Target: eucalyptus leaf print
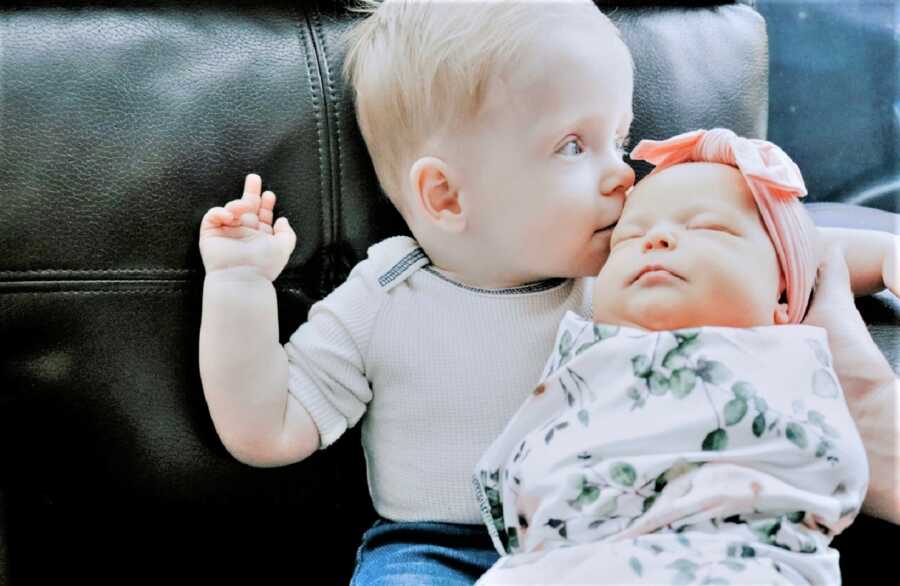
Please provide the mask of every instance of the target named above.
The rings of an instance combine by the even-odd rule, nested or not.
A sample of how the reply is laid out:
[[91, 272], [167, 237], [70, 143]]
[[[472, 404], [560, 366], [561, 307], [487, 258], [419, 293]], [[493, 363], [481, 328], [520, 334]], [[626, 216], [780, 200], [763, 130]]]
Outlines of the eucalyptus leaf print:
[[672, 584], [677, 585], [683, 585], [690, 584], [696, 577], [695, 573], [699, 566], [696, 562], [685, 558], [681, 558], [667, 565], [666, 568], [673, 569], [677, 572], [673, 578]]
[[730, 370], [723, 363], [713, 360], [707, 360], [701, 357], [697, 362], [696, 374], [706, 382], [711, 384], [720, 385], [727, 383], [733, 376]]
[[801, 448], [806, 448], [808, 444], [806, 432], [804, 428], [799, 424], [794, 422], [789, 422], [786, 427], [785, 432], [787, 439], [796, 445]]
[[[827, 553], [827, 539], [851, 523], [864, 495], [859, 455], [848, 450], [846, 404], [815, 394], [814, 374], [821, 370], [836, 381], [825, 341], [807, 342], [808, 330], [784, 331], [793, 345], [786, 348], [721, 328], [668, 332], [642, 332], [622, 326], [620, 331], [586, 321], [576, 322], [574, 314], [559, 330], [552, 366], [565, 354], [570, 361], [528, 399], [520, 427], [509, 427], [494, 453], [479, 466], [491, 471], [499, 460], [509, 464], [491, 490], [481, 491], [481, 511], [497, 550], [518, 554], [575, 546], [590, 567], [583, 572], [560, 566], [555, 556], [543, 567], [528, 568], [537, 555], [508, 568], [522, 568], [508, 583], [520, 583], [534, 571], [535, 583], [592, 583], [597, 576], [606, 583], [715, 584], [779, 584], [773, 551], [785, 560]], [[784, 482], [792, 486], [790, 504], [781, 496]], [[818, 475], [806, 484], [797, 481], [811, 469]], [[615, 548], [589, 548], [607, 541], [618, 543]], [[606, 344], [598, 343], [617, 332], [618, 337]], [[502, 490], [503, 508], [499, 507], [497, 490]], [[841, 510], [840, 522], [828, 516]], [[826, 567], [813, 558], [808, 566]], [[839, 456], [846, 465], [832, 466]], [[830, 496], [832, 489], [846, 494]]]
[[745, 570], [746, 566], [742, 563], [731, 560], [723, 560], [718, 562], [735, 572], [741, 572]]
[[638, 577], [642, 575], [642, 566], [639, 560], [635, 557], [631, 557], [629, 560], [629, 565]]
[[743, 381], [738, 381], [733, 384], [731, 389], [735, 396], [748, 401], [757, 395], [755, 388], [749, 382]]
[[821, 365], [826, 368], [830, 368], [831, 366], [829, 354], [823, 345], [818, 340], [812, 339], [807, 339], [806, 342], [813, 352], [816, 358]]
[[559, 519], [552, 518], [547, 521], [546, 525], [556, 530], [560, 536], [564, 539], [567, 537], [567, 530], [566, 521]]
[[754, 406], [759, 412], [764, 412], [768, 409], [768, 405], [764, 398], [757, 395], [753, 397]]
[[575, 499], [566, 502], [569, 506], [576, 511], [581, 512], [583, 507], [594, 503], [600, 497], [600, 487], [594, 483], [590, 483], [585, 477], [581, 477], [578, 488], [579, 492]]
[[770, 545], [774, 545], [776, 536], [781, 526], [781, 517], [774, 519], [768, 519], [761, 521], [748, 523], [749, 527], [757, 536], [762, 543]]
[[688, 362], [688, 355], [682, 350], [680, 346], [678, 346], [668, 351], [664, 357], [662, 363], [663, 367], [671, 369], [680, 369], [685, 367]]
[[813, 393], [818, 396], [825, 398], [833, 398], [837, 397], [839, 393], [837, 383], [830, 371], [823, 368], [815, 371], [812, 384], [813, 388]]
[[563, 421], [553, 426], [545, 436], [545, 443], [548, 444], [551, 442], [554, 436], [555, 432], [562, 430], [568, 427], [570, 423]]
[[687, 363], [688, 357], [688, 353], [696, 347], [698, 343], [698, 337], [700, 330], [684, 330], [673, 333], [676, 340], [676, 346], [667, 352], [662, 362], [662, 366], [666, 368], [673, 369], [683, 368]]
[[594, 324], [593, 331], [595, 341], [601, 341], [618, 335], [620, 328], [619, 326], [599, 324]]
[[727, 431], [721, 428], [718, 428], [707, 435], [702, 444], [702, 449], [705, 451], [720, 451], [726, 449], [728, 442], [728, 436]]
[[810, 410], [807, 415], [809, 422], [817, 426], [821, 427], [825, 423], [824, 416], [819, 412], [815, 410]]
[[748, 558], [755, 557], [756, 553], [754, 548], [744, 543], [733, 543], [728, 545], [727, 554], [730, 557], [735, 557]]
[[570, 331], [566, 330], [563, 334], [560, 341], [559, 348], [559, 354], [564, 357], [568, 355], [571, 351], [574, 345], [574, 337]]
[[839, 438], [840, 436], [836, 429], [824, 422], [821, 426], [823, 433], [828, 436], [834, 438]]
[[580, 409], [577, 415], [579, 421], [583, 426], [588, 427], [590, 419], [589, 412], [584, 409]]
[[748, 405], [745, 399], [738, 397], [726, 403], [724, 409], [725, 421], [727, 426], [735, 425], [743, 419], [748, 410]]
[[766, 422], [765, 418], [764, 413], [760, 412], [754, 419], [752, 425], [752, 432], [757, 438], [761, 437], [765, 430]]
[[559, 359], [556, 368], [558, 369], [568, 362], [572, 357], [572, 351], [575, 343], [575, 339], [570, 331], [566, 330], [561, 337], [558, 348]]
[[644, 378], [650, 375], [651, 364], [650, 357], [643, 355], [639, 355], [632, 358], [633, 371], [635, 376], [639, 378]]
[[643, 407], [645, 404], [646, 400], [643, 395], [640, 388], [635, 385], [631, 385], [626, 392], [626, 395], [633, 400], [631, 410]]
[[696, 329], [684, 329], [673, 332], [676, 339], [683, 348], [687, 349], [696, 344], [699, 335], [702, 330], [698, 328]]
[[623, 486], [629, 487], [633, 486], [637, 476], [635, 468], [632, 465], [625, 462], [619, 462], [612, 465], [610, 471], [610, 477], [617, 483]]
[[648, 384], [650, 393], [656, 395], [663, 395], [670, 389], [670, 380], [658, 372], [654, 372], [650, 375]]
[[673, 396], [678, 399], [686, 397], [695, 387], [697, 377], [693, 370], [686, 368], [679, 368], [674, 371], [669, 379], [671, 391]]
[[576, 356], [580, 354], [591, 347], [595, 345], [595, 343], [597, 343], [592, 341], [581, 345], [575, 352]]

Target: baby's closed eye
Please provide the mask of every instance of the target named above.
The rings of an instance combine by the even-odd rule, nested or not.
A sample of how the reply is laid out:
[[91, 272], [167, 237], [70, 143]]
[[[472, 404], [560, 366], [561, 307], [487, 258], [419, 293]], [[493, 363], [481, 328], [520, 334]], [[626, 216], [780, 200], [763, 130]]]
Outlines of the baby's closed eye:
[[711, 214], [707, 212], [699, 214], [688, 220], [685, 227], [691, 230], [704, 230], [722, 232], [734, 235], [738, 234], [734, 221], [719, 214]]
[[693, 230], [702, 230], [720, 232], [732, 235], [737, 235], [737, 231], [728, 225], [709, 221], [697, 222], [689, 224], [686, 228]]

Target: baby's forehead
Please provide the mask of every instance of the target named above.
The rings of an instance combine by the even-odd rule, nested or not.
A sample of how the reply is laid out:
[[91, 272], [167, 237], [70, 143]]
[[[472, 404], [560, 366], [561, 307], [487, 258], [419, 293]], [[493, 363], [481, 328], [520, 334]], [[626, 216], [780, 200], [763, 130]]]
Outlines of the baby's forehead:
[[717, 163], [693, 162], [675, 165], [646, 177], [636, 184], [626, 199], [623, 214], [646, 213], [678, 212], [689, 209], [702, 211], [703, 209], [728, 211], [756, 217], [757, 211], [755, 200], [740, 171], [734, 167]]

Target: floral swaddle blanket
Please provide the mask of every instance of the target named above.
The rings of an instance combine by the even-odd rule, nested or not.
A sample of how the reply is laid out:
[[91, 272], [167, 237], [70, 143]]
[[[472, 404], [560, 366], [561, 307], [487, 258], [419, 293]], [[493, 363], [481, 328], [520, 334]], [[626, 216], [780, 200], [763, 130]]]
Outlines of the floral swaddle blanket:
[[868, 466], [863, 446], [834, 373], [825, 330], [799, 324], [740, 329], [715, 327], [659, 332], [596, 324], [569, 311], [563, 320], [541, 381], [479, 462], [473, 479], [484, 519], [501, 559], [481, 579], [478, 585], [499, 583], [840, 584], [838, 553], [828, 545], [859, 513], [868, 484]]

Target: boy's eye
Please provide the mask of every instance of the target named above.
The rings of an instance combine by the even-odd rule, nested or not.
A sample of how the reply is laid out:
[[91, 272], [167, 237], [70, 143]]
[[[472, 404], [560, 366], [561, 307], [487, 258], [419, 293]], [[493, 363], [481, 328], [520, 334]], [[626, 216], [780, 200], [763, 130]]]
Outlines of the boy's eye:
[[[578, 140], [573, 138], [565, 143], [557, 152], [567, 155], [572, 156], [576, 156], [584, 151]], [[575, 145], [576, 149], [566, 148], [571, 145]], [[571, 151], [575, 150], [575, 152]]]
[[630, 145], [631, 138], [629, 133], [627, 136], [617, 139], [617, 149], [624, 155], [625, 152]]

